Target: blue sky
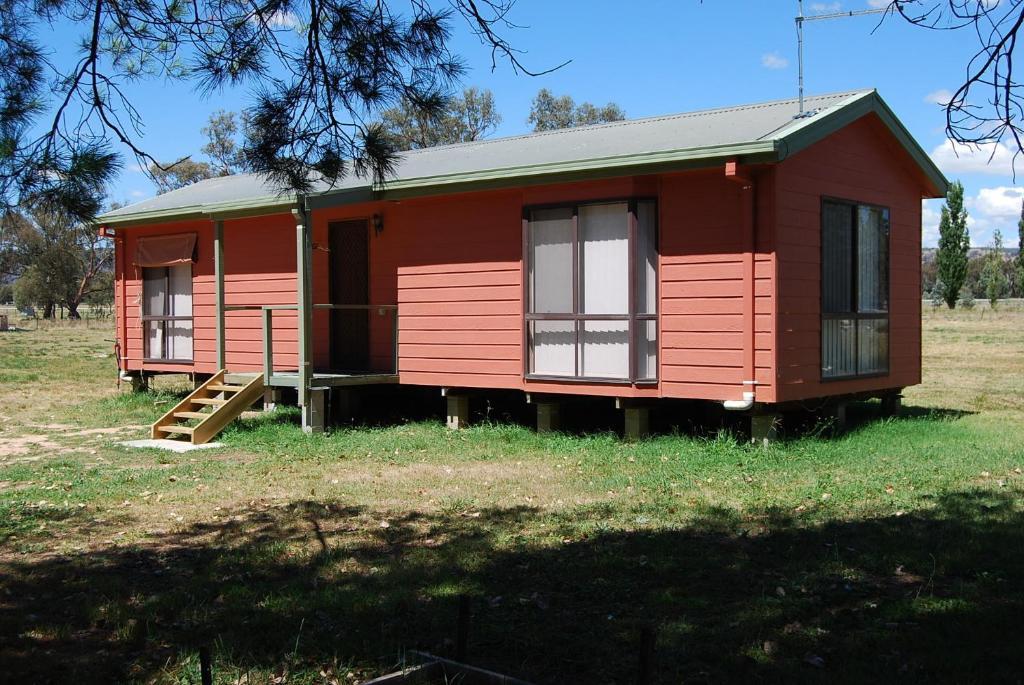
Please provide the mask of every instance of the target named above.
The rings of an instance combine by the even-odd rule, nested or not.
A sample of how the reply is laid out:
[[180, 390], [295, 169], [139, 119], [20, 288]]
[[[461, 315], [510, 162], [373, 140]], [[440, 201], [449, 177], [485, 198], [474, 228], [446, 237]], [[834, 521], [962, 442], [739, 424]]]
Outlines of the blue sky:
[[[595, 103], [618, 102], [630, 118], [795, 96], [797, 79], [795, 27], [796, 0], [653, 0], [629, 3], [601, 0], [519, 0], [513, 18], [523, 28], [510, 33], [511, 42], [524, 51], [523, 62], [539, 70], [572, 59], [571, 64], [554, 73], [535, 78], [514, 74], [506, 64], [490, 69], [490, 52], [482, 47], [457, 18], [453, 47], [470, 65], [465, 84], [491, 89], [504, 119], [496, 135], [524, 133], [531, 99], [540, 87]], [[897, 16], [883, 20], [880, 15], [809, 23], [805, 34], [806, 93], [813, 94], [874, 86], [949, 177], [965, 183], [974, 245], [988, 245], [994, 228], [1001, 228], [1008, 244], [1016, 244], [1022, 188], [1013, 182], [1010, 149], [991, 148], [979, 151], [961, 150], [958, 158], [944, 136], [944, 112], [935, 102], [957, 87], [977, 43], [971, 31], [934, 32], [909, 25]], [[142, 83], [129, 89], [147, 124], [142, 142], [157, 158], [170, 159], [197, 152], [203, 141], [199, 130], [214, 109], [242, 109], [249, 93], [243, 89], [202, 99], [182, 84]], [[154, 194], [152, 184], [130, 161], [114, 188], [113, 199], [134, 201]], [[885, 4], [885, 0], [806, 1], [807, 14], [862, 9]], [[924, 206], [924, 244], [936, 243], [939, 201]], [[78, 32], [73, 26], [56, 29], [53, 39], [62, 43]]]

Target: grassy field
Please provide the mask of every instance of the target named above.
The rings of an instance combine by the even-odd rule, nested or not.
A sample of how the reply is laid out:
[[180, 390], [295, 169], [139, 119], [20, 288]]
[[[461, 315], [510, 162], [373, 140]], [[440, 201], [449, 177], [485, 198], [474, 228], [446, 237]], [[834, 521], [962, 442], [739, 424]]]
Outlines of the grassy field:
[[676, 433], [626, 445], [609, 433], [540, 436], [515, 423], [494, 420], [454, 434], [436, 418], [303, 437], [290, 410], [242, 420], [223, 436], [224, 448], [180, 454], [117, 447], [171, 405], [187, 379], [161, 378], [154, 393], [134, 396], [117, 390], [108, 330], [66, 324], [0, 336], [0, 680], [16, 682], [112, 682], [199, 683], [197, 647], [211, 646], [218, 683], [354, 683], [395, 668], [409, 648], [450, 654], [459, 595], [472, 598], [471, 662], [539, 683], [634, 682], [640, 628], [656, 629], [655, 681], [1018, 682], [1024, 669], [1020, 640], [1024, 609], [1024, 310], [925, 311], [925, 384], [907, 391], [902, 415], [883, 420], [875, 404], [857, 406], [848, 433], [813, 430], [763, 449], [747, 446], [727, 433], [697, 437]]

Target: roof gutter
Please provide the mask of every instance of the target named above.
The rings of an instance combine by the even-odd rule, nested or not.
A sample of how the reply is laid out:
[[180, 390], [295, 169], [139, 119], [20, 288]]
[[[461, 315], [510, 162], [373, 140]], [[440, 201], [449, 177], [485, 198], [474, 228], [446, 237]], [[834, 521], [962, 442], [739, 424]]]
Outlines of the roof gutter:
[[727, 160], [738, 158], [749, 164], [775, 161], [779, 156], [779, 147], [773, 139], [728, 145], [609, 157], [570, 162], [519, 166], [465, 173], [428, 176], [383, 183], [370, 188], [330, 190], [309, 196], [307, 202], [309, 209], [319, 209], [384, 199], [395, 200], [431, 195], [584, 180], [701, 168], [712, 168]]
[[301, 200], [293, 195], [264, 196], [265, 197], [239, 202], [229, 202], [150, 211], [123, 215], [101, 215], [96, 222], [102, 227], [108, 227], [116, 229], [170, 222], [202, 219], [215, 220], [224, 220], [290, 212]]

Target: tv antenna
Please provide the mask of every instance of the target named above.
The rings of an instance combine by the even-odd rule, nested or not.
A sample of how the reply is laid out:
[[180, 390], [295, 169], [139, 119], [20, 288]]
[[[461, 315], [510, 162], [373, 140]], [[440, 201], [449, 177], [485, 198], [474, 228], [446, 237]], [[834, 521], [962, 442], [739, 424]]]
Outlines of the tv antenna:
[[803, 10], [803, 0], [798, 0], [798, 14], [795, 19], [798, 39], [798, 74], [799, 110], [798, 119], [809, 115], [804, 110], [804, 70], [803, 47], [803, 31], [805, 22], [844, 18], [886, 13], [890, 11], [888, 7], [883, 8], [836, 12], [805, 16]]

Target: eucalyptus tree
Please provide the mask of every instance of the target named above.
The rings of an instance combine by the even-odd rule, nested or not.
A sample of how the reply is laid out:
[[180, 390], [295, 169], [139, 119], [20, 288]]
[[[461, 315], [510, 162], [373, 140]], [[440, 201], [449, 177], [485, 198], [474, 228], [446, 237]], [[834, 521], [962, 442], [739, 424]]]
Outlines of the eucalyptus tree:
[[[36, 0], [6, 0], [0, 4], [0, 204], [9, 209], [30, 196], [66, 210], [75, 220], [87, 220], [99, 212], [99, 191], [124, 164], [118, 146], [143, 169], [168, 167], [153, 157], [143, 142], [143, 121], [131, 85], [142, 80], [185, 82], [203, 96], [234, 87], [253, 93], [244, 113], [247, 137], [240, 154], [247, 168], [267, 175], [284, 187], [306, 191], [318, 177], [332, 184], [350, 172], [382, 180], [392, 171], [396, 155], [379, 121], [379, 112], [404, 102], [429, 117], [443, 111], [454, 84], [465, 72], [464, 62], [450, 47], [456, 25], [476, 36], [490, 51], [492, 67], [503, 61], [518, 73], [533, 74], [507, 39], [515, 0], [450, 0], [443, 4], [415, 0]], [[57, 28], [78, 32], [79, 47], [69, 55], [48, 49], [47, 43]]]

